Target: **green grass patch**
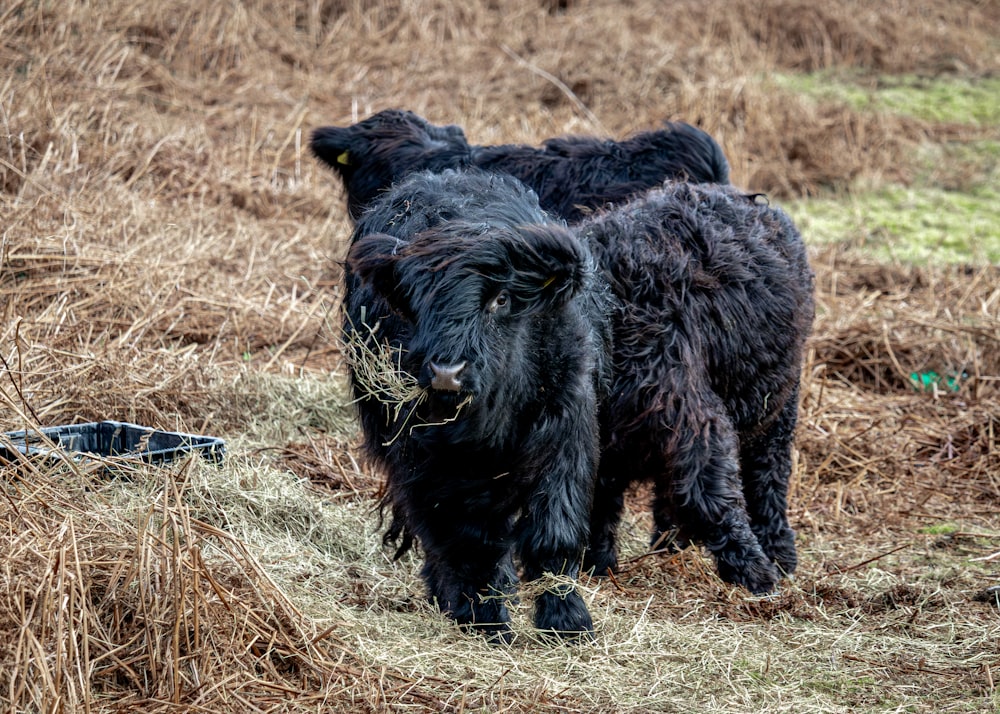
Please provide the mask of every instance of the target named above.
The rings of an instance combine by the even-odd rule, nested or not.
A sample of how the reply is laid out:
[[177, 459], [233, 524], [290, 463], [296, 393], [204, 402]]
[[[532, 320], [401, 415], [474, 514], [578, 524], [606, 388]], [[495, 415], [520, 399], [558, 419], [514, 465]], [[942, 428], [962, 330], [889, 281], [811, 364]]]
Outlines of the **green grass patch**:
[[957, 532], [961, 529], [956, 523], [940, 523], [920, 528], [918, 532], [922, 534], [931, 535], [949, 535]]
[[966, 192], [957, 192], [931, 187], [915, 187], [887, 186], [870, 192], [854, 194], [846, 197], [823, 197], [793, 202], [786, 207], [797, 223], [807, 242], [814, 245], [841, 242], [850, 243], [879, 259], [898, 260], [915, 264], [1000, 262], [1000, 190], [993, 186], [983, 185]]
[[781, 88], [818, 101], [839, 102], [857, 111], [905, 116], [936, 123], [960, 124], [996, 130], [996, 136], [972, 141], [926, 142], [913, 157], [912, 185], [861, 186], [846, 197], [839, 195], [799, 201], [788, 207], [809, 243], [847, 242], [881, 260], [896, 260], [916, 264], [947, 263], [1000, 263], [1000, 142], [1000, 77], [981, 78], [898, 76], [875, 77], [841, 72], [823, 72], [808, 74], [775, 74], [770, 78]]
[[944, 77], [929, 78], [912, 75], [868, 77], [846, 75], [842, 73], [823, 72], [808, 74], [775, 74], [770, 78], [780, 87], [820, 100], [838, 101], [860, 111], [882, 112], [913, 117], [928, 121], [979, 125], [983, 126], [1000, 125], [1000, 77], [974, 78]]

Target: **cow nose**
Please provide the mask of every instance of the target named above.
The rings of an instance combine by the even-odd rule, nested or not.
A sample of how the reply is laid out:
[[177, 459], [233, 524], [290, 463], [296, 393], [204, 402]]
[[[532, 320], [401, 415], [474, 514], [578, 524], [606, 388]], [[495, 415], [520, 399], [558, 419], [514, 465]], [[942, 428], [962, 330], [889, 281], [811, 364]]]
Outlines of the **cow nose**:
[[453, 365], [439, 365], [431, 361], [429, 365], [432, 374], [431, 387], [436, 390], [457, 392], [461, 390], [462, 384], [460, 377], [467, 363], [463, 362]]

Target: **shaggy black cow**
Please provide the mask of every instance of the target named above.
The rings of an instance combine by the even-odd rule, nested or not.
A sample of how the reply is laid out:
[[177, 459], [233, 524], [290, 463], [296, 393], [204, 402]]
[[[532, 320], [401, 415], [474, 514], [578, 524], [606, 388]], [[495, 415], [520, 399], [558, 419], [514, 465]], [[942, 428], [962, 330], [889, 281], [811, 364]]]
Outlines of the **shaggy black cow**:
[[785, 514], [803, 346], [813, 319], [813, 278], [801, 237], [786, 214], [728, 187], [670, 183], [623, 207], [588, 219], [573, 230], [586, 241], [617, 302], [613, 319], [613, 382], [602, 412], [602, 452], [586, 564], [600, 574], [616, 568], [615, 535], [627, 484], [640, 479], [654, 481], [654, 541], [676, 528], [681, 541], [702, 542], [715, 557], [721, 578], [760, 594], [773, 588], [782, 573], [791, 574], [797, 565], [793, 533]]
[[[585, 550], [599, 439], [596, 399], [608, 319], [605, 293], [595, 287], [589, 252], [565, 227], [549, 221], [528, 189], [510, 177], [448, 173], [416, 174], [377, 201], [356, 227], [348, 257], [345, 334], [367, 451], [387, 472], [386, 504], [394, 517], [386, 541], [404, 537], [397, 557], [417, 538], [426, 556], [422, 574], [432, 599], [456, 621], [502, 641], [511, 639], [506, 601], [518, 581], [512, 557], [516, 551], [525, 579], [534, 580], [547, 573], [575, 578]], [[570, 637], [592, 630], [585, 603], [568, 580], [537, 596], [534, 623], [544, 632]]]
[[590, 137], [571, 137], [548, 139], [541, 148], [523, 145], [469, 146], [462, 128], [454, 125], [437, 126], [409, 111], [385, 110], [349, 127], [323, 127], [314, 131], [309, 147], [319, 160], [336, 170], [346, 189], [350, 215], [356, 220], [377, 194], [412, 171], [475, 167], [513, 175], [535, 191], [544, 210], [573, 222], [580, 220], [587, 212], [611, 203], [619, 203], [660, 185], [668, 178], [707, 183], [728, 183], [729, 165], [720, 147], [708, 134], [686, 123], [666, 123], [664, 129], [640, 133], [620, 142]]
[[[576, 574], [579, 543], [590, 525], [585, 565], [603, 573], [616, 567], [615, 536], [626, 486], [638, 478], [655, 483], [654, 515], [658, 532], [676, 528], [683, 539], [702, 543], [714, 554], [722, 578], [764, 593], [797, 564], [786, 508], [802, 349], [813, 316], [812, 277], [800, 237], [786, 215], [730, 188], [672, 183], [620, 208], [591, 218], [570, 230], [540, 211], [534, 196], [509, 177], [450, 172], [413, 174], [377, 200], [356, 227], [349, 256], [346, 332], [354, 353], [352, 376], [369, 453], [387, 470], [387, 498], [394, 518], [386, 538], [403, 538], [402, 551], [416, 538], [427, 552], [423, 573], [432, 596], [459, 621], [505, 637], [507, 614], [500, 597], [513, 588], [512, 546], [517, 550], [527, 579], [548, 572]], [[361, 345], [388, 343], [397, 353], [394, 363], [420, 383], [428, 397], [391, 405], [383, 386], [363, 383]], [[590, 629], [589, 616], [575, 592], [540, 597], [535, 622], [543, 630], [574, 632]], [[595, 392], [599, 403], [600, 466], [592, 408]], [[598, 285], [589, 278], [589, 260], [596, 263]], [[601, 305], [606, 294], [612, 299], [610, 313]], [[592, 510], [589, 487], [597, 478]]]

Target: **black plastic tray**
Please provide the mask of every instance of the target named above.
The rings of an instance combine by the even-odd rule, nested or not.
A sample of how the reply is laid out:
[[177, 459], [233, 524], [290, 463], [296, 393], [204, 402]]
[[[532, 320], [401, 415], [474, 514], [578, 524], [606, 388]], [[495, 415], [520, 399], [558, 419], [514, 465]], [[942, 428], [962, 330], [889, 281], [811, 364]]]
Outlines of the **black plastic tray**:
[[[102, 421], [64, 426], [47, 427], [37, 430], [5, 432], [0, 440], [0, 460], [16, 463], [18, 452], [23, 455], [51, 454], [50, 442], [60, 449], [75, 454], [86, 454], [104, 457], [129, 457], [152, 463], [163, 463], [194, 452], [217, 464], [222, 462], [225, 451], [224, 441], [215, 437], [172, 432], [116, 421]], [[47, 437], [47, 441], [39, 435]]]

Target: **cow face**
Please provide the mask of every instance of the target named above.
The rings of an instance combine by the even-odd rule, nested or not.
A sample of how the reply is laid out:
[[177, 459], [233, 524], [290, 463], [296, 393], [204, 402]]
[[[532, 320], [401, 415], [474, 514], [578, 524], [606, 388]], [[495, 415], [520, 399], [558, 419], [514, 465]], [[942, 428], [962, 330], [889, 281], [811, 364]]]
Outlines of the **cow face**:
[[367, 235], [354, 243], [348, 257], [349, 266], [359, 279], [396, 310], [410, 326], [409, 337], [401, 352], [402, 365], [426, 391], [426, 417], [433, 420], [455, 418], [457, 406], [463, 405], [462, 420], [489, 419], [495, 423], [479, 425], [482, 429], [505, 428], [503, 413], [537, 397], [537, 356], [550, 336], [547, 326], [567, 305], [584, 280], [589, 258], [578, 240], [559, 224], [498, 228], [452, 222], [424, 232], [405, 242], [384, 234]]

